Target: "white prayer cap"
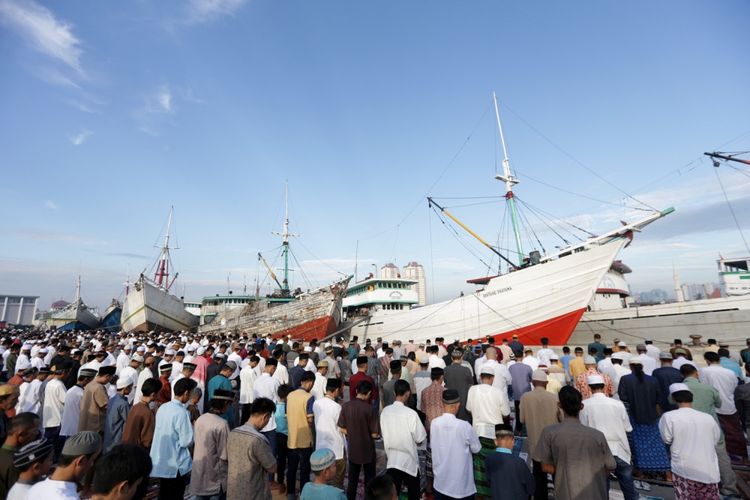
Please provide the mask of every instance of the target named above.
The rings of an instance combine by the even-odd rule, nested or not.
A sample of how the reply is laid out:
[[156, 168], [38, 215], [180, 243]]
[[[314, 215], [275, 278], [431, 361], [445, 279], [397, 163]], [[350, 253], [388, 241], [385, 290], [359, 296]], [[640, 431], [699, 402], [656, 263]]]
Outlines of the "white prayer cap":
[[612, 360], [613, 359], [617, 359], [624, 360], [625, 356], [625, 353], [620, 352], [616, 352], [611, 355]]
[[591, 375], [587, 377], [587, 384], [590, 385], [604, 384], [605, 382], [603, 376], [599, 375]]
[[40, 354], [47, 354], [49, 352], [47, 348], [45, 347], [46, 348], [41, 348], [39, 351]]
[[142, 353], [146, 351], [146, 350], [145, 346], [139, 346], [136, 350], [136, 352]]
[[594, 357], [589, 355], [588, 355], [584, 357], [584, 364], [588, 365], [591, 364], [596, 364], [596, 361]]
[[132, 385], [132, 383], [129, 379], [123, 378], [119, 378], [116, 384], [116, 388], [119, 390]]
[[144, 360], [145, 359], [141, 356], [137, 354], [132, 356], [131, 361], [136, 361], [142, 363]]
[[559, 356], [557, 354], [554, 354], [550, 355], [550, 360], [559, 360]]
[[170, 355], [175, 355], [175, 351], [172, 349], [170, 348], [165, 350], [165, 355], [169, 356]]
[[200, 356], [201, 355], [205, 354], [206, 349], [202, 346], [197, 349], [196, 354]]
[[22, 345], [22, 350], [31, 350], [32, 347], [31, 344], [27, 343]]
[[308, 352], [306, 353], [312, 352], [312, 348], [309, 346], [305, 346], [304, 348], [304, 352]]
[[689, 387], [686, 384], [682, 383], [674, 383], [669, 386], [669, 393], [672, 394], [677, 393], [675, 392], [686, 391], [691, 392]]
[[480, 370], [480, 375], [490, 375], [494, 376], [495, 374], [494, 370], [492, 367], [488, 366], [483, 366]]
[[544, 382], [548, 382], [548, 377], [546, 373], [542, 370], [538, 369], [533, 371], [532, 376], [532, 381]]
[[195, 352], [195, 347], [192, 345], [188, 345], [186, 349], [188, 353], [189, 352]]
[[628, 345], [623, 341], [621, 341], [618, 343], [618, 347], [625, 347]]

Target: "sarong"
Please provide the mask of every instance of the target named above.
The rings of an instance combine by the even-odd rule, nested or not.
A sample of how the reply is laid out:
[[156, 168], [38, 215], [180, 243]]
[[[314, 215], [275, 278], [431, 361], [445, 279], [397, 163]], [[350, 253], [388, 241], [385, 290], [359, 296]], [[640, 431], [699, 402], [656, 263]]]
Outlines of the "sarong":
[[676, 500], [719, 500], [719, 483], [703, 483], [685, 478], [673, 473], [673, 483]]
[[486, 473], [485, 462], [487, 456], [496, 451], [496, 446], [494, 440], [483, 437], [479, 437], [481, 448], [479, 452], [473, 456], [473, 460], [475, 483], [477, 491], [477, 496], [491, 497], [492, 493], [489, 484]]
[[748, 458], [747, 446], [741, 423], [739, 417], [739, 413], [737, 412], [731, 415], [727, 415], [717, 414], [720, 425], [725, 437], [727, 453], [731, 455]]
[[651, 424], [639, 424], [631, 417], [632, 432], [628, 433], [629, 443], [632, 451], [633, 459], [633, 466], [637, 469], [645, 471], [666, 471], [670, 470], [670, 462], [666, 447], [661, 437], [657, 423]]

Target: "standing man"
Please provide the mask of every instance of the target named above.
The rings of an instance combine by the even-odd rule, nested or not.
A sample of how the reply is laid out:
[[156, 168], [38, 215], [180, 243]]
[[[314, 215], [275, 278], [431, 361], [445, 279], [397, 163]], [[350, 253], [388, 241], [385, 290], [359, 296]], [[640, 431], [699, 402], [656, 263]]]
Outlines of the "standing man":
[[584, 400], [588, 399], [591, 395], [587, 381], [587, 377], [594, 375], [600, 375], [603, 377], [605, 385], [605, 395], [611, 398], [614, 394], [614, 390], [612, 382], [610, 378], [607, 374], [600, 373], [597, 369], [597, 364], [595, 358], [590, 355], [584, 356], [584, 362], [586, 371], [575, 377], [574, 382], [575, 387], [581, 394]]
[[[260, 376], [256, 378], [253, 384], [253, 401], [258, 398], [263, 398], [268, 399], [276, 405], [279, 401], [278, 391], [280, 386], [279, 381], [274, 375], [277, 368], [277, 360], [273, 358], [269, 358]], [[274, 414], [264, 427], [258, 430], [265, 436], [269, 443], [273, 454], [277, 456], [277, 416]]]
[[521, 417], [520, 402], [523, 395], [531, 390], [531, 384], [533, 371], [530, 366], [524, 363], [517, 362], [510, 366], [509, 371], [512, 378], [512, 392], [514, 401], [515, 417], [515, 430], [518, 436], [521, 432]]
[[129, 379], [118, 379], [116, 385], [117, 393], [108, 401], [105, 424], [104, 437], [104, 446], [103, 451], [106, 453], [113, 447], [120, 444], [130, 408], [127, 398], [132, 389], [132, 385]]
[[[529, 450], [534, 450], [545, 427], [558, 423], [558, 396], [546, 390], [548, 379], [547, 374], [541, 370], [535, 370], [532, 375], [533, 390], [523, 395], [520, 402], [521, 422], [525, 424], [528, 437], [527, 441]], [[533, 473], [535, 481], [535, 500], [546, 500], [548, 495], [547, 490], [547, 473], [542, 470], [542, 465], [538, 460], [533, 460]]]
[[[119, 369], [118, 380], [125, 380], [129, 382], [132, 388], [128, 396], [128, 403], [132, 405], [135, 399], [135, 390], [138, 385], [138, 381], [139, 375], [138, 371], [143, 361], [143, 357], [137, 354], [135, 354], [126, 364]], [[118, 357], [118, 364], [120, 364], [122, 353]], [[146, 372], [150, 374], [150, 369]]]
[[276, 409], [273, 401], [262, 397], [256, 397], [252, 403], [249, 420], [243, 425], [231, 431], [228, 443], [228, 464], [227, 497], [231, 499], [251, 497], [255, 500], [273, 500], [268, 476], [276, 472], [276, 461], [267, 440], [260, 430], [267, 426], [272, 419]]
[[60, 430], [66, 395], [67, 391], [63, 381], [67, 376], [67, 370], [70, 362], [62, 360], [59, 365], [52, 366], [50, 371], [51, 375], [51, 380], [47, 383], [44, 394], [44, 398], [42, 408], [42, 425], [44, 428], [44, 434], [53, 446], [55, 451], [54, 456], [56, 458], [64, 443], [64, 439], [60, 439]]
[[227, 492], [227, 464], [228, 460], [227, 447], [227, 442], [230, 432], [229, 424], [221, 416], [226, 410], [226, 406], [232, 403], [234, 396], [231, 391], [216, 390], [210, 404], [210, 409], [196, 420], [194, 425], [195, 443], [193, 454], [193, 465], [190, 481], [190, 493], [199, 499], [224, 498]]
[[78, 429], [81, 411], [81, 403], [83, 396], [85, 386], [95, 379], [97, 372], [92, 369], [82, 368], [78, 374], [76, 384], [67, 390], [65, 398], [61, 419], [60, 438], [66, 438], [76, 434]]
[[527, 499], [535, 494], [535, 484], [534, 479], [528, 468], [526, 462], [519, 457], [514, 456], [512, 452], [515, 442], [513, 430], [510, 425], [501, 424], [496, 427], [496, 452], [490, 454], [486, 460], [487, 479], [490, 487], [492, 500], [508, 500]]
[[454, 390], [458, 392], [460, 399], [460, 403], [457, 418], [465, 421], [470, 422], [470, 416], [466, 408], [468, 393], [473, 384], [473, 377], [470, 369], [463, 365], [463, 358], [464, 354], [462, 349], [454, 348], [451, 354], [451, 359], [452, 363], [444, 369], [444, 376], [445, 388]]
[[335, 475], [331, 479], [331, 483], [343, 491], [346, 466], [344, 454], [344, 436], [340, 431], [337, 425], [341, 414], [341, 406], [336, 401], [341, 392], [341, 380], [337, 378], [328, 378], [324, 397], [315, 401], [313, 405], [314, 422], [315, 426], [316, 450], [329, 449], [335, 454]]
[[154, 413], [149, 406], [151, 402], [155, 400], [156, 394], [161, 387], [161, 383], [156, 379], [150, 378], [143, 384], [141, 398], [132, 408], [129, 413], [126, 421], [122, 439], [122, 443], [138, 446], [146, 450], [150, 450], [153, 439], [155, 424], [155, 417]]
[[715, 421], [710, 416], [691, 408], [693, 397], [688, 385], [680, 383], [670, 385], [670, 392], [679, 409], [664, 414], [659, 423], [659, 429], [664, 442], [670, 446], [672, 478], [677, 500], [685, 499], [718, 500], [720, 475], [715, 447], [719, 440], [721, 432]]
[[434, 477], [433, 488], [436, 499], [448, 499], [452, 498], [461, 499], [474, 496], [477, 491], [473, 478], [472, 455], [478, 453], [482, 447], [478, 437], [468, 422], [456, 418], [460, 404], [460, 396], [456, 390], [448, 389], [443, 392], [442, 398], [444, 406], [444, 413], [431, 422], [430, 440], [432, 451], [432, 461]]
[[396, 402], [383, 409], [380, 418], [380, 425], [383, 436], [384, 446], [387, 457], [387, 472], [393, 479], [398, 493], [404, 483], [407, 487], [409, 500], [418, 500], [420, 496], [419, 465], [417, 453], [417, 446], [426, 440], [426, 432], [416, 412], [405, 405], [410, 395], [410, 388], [407, 382], [400, 380], [395, 383]]
[[[691, 364], [686, 364], [681, 367], [680, 371], [684, 378], [684, 382], [690, 390], [693, 396], [692, 408], [696, 410], [710, 415], [718, 425], [719, 423], [716, 411], [722, 404], [720, 395], [716, 389], [706, 383], [700, 382], [697, 368]], [[720, 493], [725, 496], [740, 496], [737, 484], [737, 478], [732, 466], [731, 460], [727, 452], [725, 440], [723, 432], [715, 448], [718, 459], [720, 478]], [[739, 388], [748, 384], [742, 384]]]
[[76, 434], [66, 441], [56, 468], [48, 478], [32, 486], [28, 493], [26, 498], [35, 499], [78, 500], [79, 496], [77, 490], [79, 485], [93, 467], [101, 452], [102, 442], [99, 433], [88, 431], [84, 431]]
[[143, 368], [138, 375], [137, 379], [135, 392], [133, 400], [134, 402], [140, 401], [141, 393], [141, 389], [146, 380], [153, 378], [153, 374], [151, 368], [154, 363], [154, 358], [149, 355], [144, 357], [143, 365], [144, 364]]
[[638, 500], [639, 496], [635, 488], [632, 472], [630, 447], [626, 433], [633, 430], [625, 407], [622, 402], [606, 396], [604, 392], [604, 378], [600, 375], [592, 375], [588, 377], [588, 382], [592, 396], [584, 402], [584, 407], [579, 415], [581, 423], [586, 426], [594, 428], [602, 432], [605, 436], [607, 443], [616, 463], [615, 473], [625, 500]]
[[431, 421], [441, 415], [443, 411], [442, 395], [443, 391], [443, 384], [444, 370], [441, 368], [431, 368], [431, 376], [432, 384], [423, 390], [421, 396], [420, 410], [425, 414], [425, 426], [428, 432], [430, 427]]
[[157, 413], [152, 447], [150, 453], [153, 464], [152, 477], [159, 478], [160, 486], [160, 500], [183, 500], [185, 488], [192, 466], [192, 461], [189, 448], [193, 443], [194, 433], [186, 406], [192, 390], [196, 387], [197, 383], [191, 379], [183, 378], [175, 385], [175, 398], [161, 406]]
[[[214, 392], [219, 389], [226, 391], [232, 391], [233, 389], [232, 383], [229, 378], [232, 374], [238, 368], [233, 361], [228, 361], [223, 365], [221, 367], [219, 373], [209, 380], [206, 400], [210, 401], [213, 397]], [[231, 404], [227, 409], [223, 416], [231, 426], [233, 420], [233, 408]]]
[[110, 382], [116, 370], [115, 366], [102, 366], [98, 371], [97, 377], [85, 386], [80, 406], [80, 417], [78, 427], [78, 431], [91, 431], [96, 432], [103, 436], [106, 417], [107, 406], [109, 401], [106, 387]]
[[249, 417], [251, 404], [253, 400], [253, 385], [259, 374], [260, 369], [256, 371], [256, 368], [260, 360], [259, 357], [254, 355], [250, 357], [248, 364], [241, 369], [239, 374], [240, 386], [239, 402], [241, 410], [240, 422], [246, 422]]
[[563, 422], [549, 426], [544, 429], [532, 454], [533, 459], [541, 463], [543, 472], [555, 475], [555, 500], [600, 499], [608, 499], [607, 482], [608, 471], [616, 469], [616, 462], [609, 449], [606, 438], [601, 431], [582, 425], [579, 419], [579, 413], [583, 407], [581, 394], [574, 388], [567, 386], [559, 391], [559, 405], [564, 414]]
[[721, 366], [719, 355], [714, 352], [705, 352], [704, 356], [707, 366], [700, 370], [700, 380], [715, 388], [719, 393], [721, 400], [721, 405], [716, 411], [718, 419], [726, 440], [727, 453], [736, 457], [747, 458], [747, 446], [736, 406], [734, 400], [734, 393], [738, 383], [738, 379], [732, 371]]
[[314, 416], [312, 407], [315, 400], [310, 393], [316, 376], [311, 372], [305, 370], [300, 379], [300, 388], [290, 393], [287, 397], [287, 414], [289, 434], [288, 443], [289, 461], [287, 471], [287, 495], [295, 495], [297, 490], [297, 472], [300, 471], [300, 491], [305, 483], [309, 481], [310, 471], [310, 459], [313, 449], [313, 438], [312, 433]]
[[661, 397], [660, 405], [662, 412], [666, 412], [676, 409], [676, 405], [669, 401], [669, 387], [675, 383], [679, 383], [683, 381], [683, 377], [679, 370], [672, 366], [672, 355], [666, 351], [659, 354], [659, 360], [662, 367], [654, 369], [652, 375], [658, 382], [660, 387]]
[[356, 500], [357, 488], [361, 470], [364, 469], [364, 483], [368, 484], [375, 476], [375, 463], [376, 457], [374, 440], [379, 437], [380, 431], [377, 416], [373, 413], [371, 403], [367, 400], [371, 397], [374, 386], [372, 382], [367, 380], [361, 380], [356, 387], [356, 397], [343, 405], [341, 411], [337, 425], [348, 441], [348, 452], [349, 468], [347, 492], [347, 500]]
[[592, 349], [596, 351], [595, 357], [598, 362], [604, 359], [604, 350], [606, 346], [601, 343], [601, 335], [597, 333], [594, 336], [594, 341], [588, 344], [587, 348], [587, 352], [592, 352]]

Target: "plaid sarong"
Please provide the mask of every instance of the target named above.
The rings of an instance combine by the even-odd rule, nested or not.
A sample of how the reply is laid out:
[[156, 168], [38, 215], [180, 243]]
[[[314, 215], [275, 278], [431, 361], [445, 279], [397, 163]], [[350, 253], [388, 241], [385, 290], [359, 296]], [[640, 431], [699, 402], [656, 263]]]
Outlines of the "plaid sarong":
[[473, 456], [474, 475], [477, 492], [477, 496], [491, 497], [491, 491], [486, 473], [485, 462], [487, 456], [496, 451], [496, 446], [494, 440], [483, 437], [479, 437], [481, 448], [479, 452]]

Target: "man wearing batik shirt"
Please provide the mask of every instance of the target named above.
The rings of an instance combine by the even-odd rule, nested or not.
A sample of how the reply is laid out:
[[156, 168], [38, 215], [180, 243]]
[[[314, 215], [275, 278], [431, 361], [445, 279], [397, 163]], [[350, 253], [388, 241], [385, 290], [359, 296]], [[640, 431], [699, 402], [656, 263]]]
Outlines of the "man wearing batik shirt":
[[439, 417], [443, 412], [443, 403], [442, 399], [444, 372], [443, 368], [431, 368], [431, 377], [432, 383], [422, 391], [421, 398], [421, 403], [420, 410], [425, 413], [426, 417], [425, 422], [425, 428], [429, 434], [430, 424], [433, 419]]
[[614, 390], [612, 382], [608, 375], [600, 373], [597, 369], [597, 364], [595, 358], [589, 355], [584, 357], [584, 360], [586, 371], [575, 377], [575, 387], [581, 394], [584, 400], [592, 396], [587, 380], [589, 376], [600, 375], [603, 377], [605, 386], [604, 390], [604, 394], [609, 397], [614, 396]]

